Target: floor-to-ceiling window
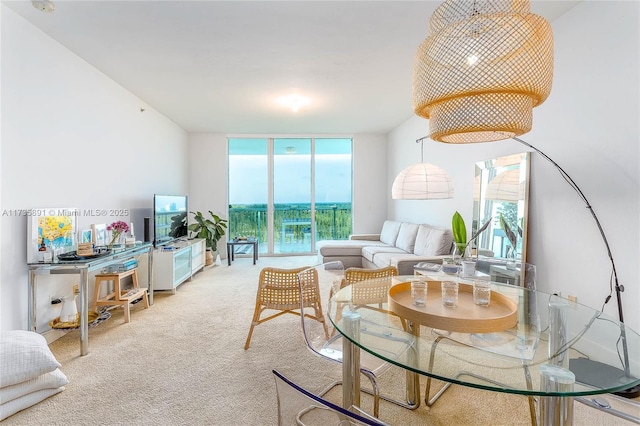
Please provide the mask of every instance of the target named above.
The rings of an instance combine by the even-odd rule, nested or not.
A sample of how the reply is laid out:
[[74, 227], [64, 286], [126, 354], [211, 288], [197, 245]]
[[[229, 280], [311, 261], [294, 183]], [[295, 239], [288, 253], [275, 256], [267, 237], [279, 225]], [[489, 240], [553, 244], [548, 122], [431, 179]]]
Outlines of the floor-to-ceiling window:
[[229, 237], [250, 237], [258, 239], [260, 252], [264, 254], [306, 254], [315, 252], [315, 242], [324, 239], [347, 239], [352, 229], [351, 203], [352, 177], [352, 140], [348, 138], [228, 138], [229, 166]]

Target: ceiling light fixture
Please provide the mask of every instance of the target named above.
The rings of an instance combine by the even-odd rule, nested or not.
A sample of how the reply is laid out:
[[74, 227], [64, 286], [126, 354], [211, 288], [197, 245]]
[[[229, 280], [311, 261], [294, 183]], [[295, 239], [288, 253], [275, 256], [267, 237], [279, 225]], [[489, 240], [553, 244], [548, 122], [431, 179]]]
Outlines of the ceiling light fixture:
[[43, 12], [49, 13], [54, 11], [55, 9], [55, 5], [52, 1], [48, 0], [33, 0], [32, 3], [33, 7]]
[[450, 143], [482, 142], [505, 139], [524, 134], [532, 129], [532, 108], [544, 102], [551, 91], [553, 68], [553, 37], [551, 27], [545, 19], [530, 12], [529, 0], [447, 0], [437, 8], [429, 21], [429, 35], [418, 48], [413, 70], [413, 105], [415, 113], [429, 120], [430, 138], [436, 141]]
[[428, 163], [424, 163], [423, 154], [423, 142], [426, 136], [417, 140], [416, 143], [421, 143], [421, 162], [412, 166], [407, 167], [398, 174], [393, 183], [392, 188], [392, 199], [399, 199], [424, 200], [431, 199], [447, 199], [453, 197], [453, 185], [450, 177], [446, 171], [439, 167]]
[[300, 108], [308, 106], [311, 102], [310, 98], [302, 95], [296, 94], [291, 94], [289, 95], [283, 96], [276, 99], [276, 102], [280, 105], [284, 107], [290, 108], [294, 112], [298, 112]]

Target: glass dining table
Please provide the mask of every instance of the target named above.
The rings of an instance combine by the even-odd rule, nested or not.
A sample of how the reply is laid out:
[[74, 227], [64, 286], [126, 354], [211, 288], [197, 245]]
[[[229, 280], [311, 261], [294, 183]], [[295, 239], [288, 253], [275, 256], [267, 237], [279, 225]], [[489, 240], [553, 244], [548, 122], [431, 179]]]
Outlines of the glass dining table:
[[[328, 317], [343, 338], [343, 407], [360, 406], [360, 351], [364, 351], [406, 370], [406, 388], [407, 404], [420, 405], [420, 376], [426, 379], [426, 404], [433, 404], [446, 387], [430, 399], [429, 393], [432, 378], [454, 384], [497, 392], [528, 396], [532, 424], [559, 425], [572, 424], [573, 400], [577, 397], [622, 391], [640, 385], [640, 337], [637, 331], [595, 309], [544, 292], [491, 281], [491, 296], [489, 306], [474, 305], [472, 282], [452, 277], [459, 284], [458, 305], [454, 308], [443, 306], [441, 294], [441, 282], [425, 276], [400, 276], [393, 279], [386, 292], [370, 291], [381, 282], [359, 282], [340, 289], [331, 297], [328, 307]], [[410, 288], [412, 280], [428, 281], [427, 303], [423, 307], [413, 304]], [[371, 294], [386, 294], [374, 300]]]

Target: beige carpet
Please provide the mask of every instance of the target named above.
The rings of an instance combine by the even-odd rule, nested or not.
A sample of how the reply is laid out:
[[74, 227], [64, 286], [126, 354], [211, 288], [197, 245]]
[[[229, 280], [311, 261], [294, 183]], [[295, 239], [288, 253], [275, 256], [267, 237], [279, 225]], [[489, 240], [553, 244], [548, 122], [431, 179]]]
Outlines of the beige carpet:
[[[242, 350], [253, 312], [258, 275], [261, 267], [274, 266], [287, 268], [315, 264], [316, 257], [285, 257], [263, 258], [254, 266], [249, 257], [240, 257], [230, 267], [226, 265], [207, 268], [179, 287], [177, 293], [156, 292], [153, 306], [146, 311], [139, 303], [132, 308], [130, 323], [124, 324], [122, 309], [113, 309], [111, 319], [90, 330], [89, 356], [79, 357], [79, 331], [73, 331], [50, 345], [70, 381], [65, 391], [11, 417], [2, 423], [9, 425], [273, 425], [277, 424], [275, 387], [271, 370], [276, 369], [314, 392], [341, 376], [341, 366], [315, 356], [307, 349], [302, 339], [298, 316], [286, 315], [256, 327], [249, 351]], [[454, 386], [432, 408], [420, 407], [413, 412], [382, 401], [380, 418], [394, 425], [529, 425], [527, 398]], [[577, 403], [575, 425], [619, 425], [632, 424]], [[403, 373], [398, 370], [387, 372], [380, 381], [383, 391], [401, 398], [404, 384]], [[340, 398], [340, 387], [327, 396], [337, 402]], [[363, 394], [363, 408], [370, 409], [370, 398]]]

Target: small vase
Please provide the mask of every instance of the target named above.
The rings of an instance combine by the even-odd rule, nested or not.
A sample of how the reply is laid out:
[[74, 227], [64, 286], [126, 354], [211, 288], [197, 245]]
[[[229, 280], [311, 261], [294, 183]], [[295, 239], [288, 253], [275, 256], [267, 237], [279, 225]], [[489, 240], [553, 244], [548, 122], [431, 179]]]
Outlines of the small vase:
[[114, 233], [113, 232], [111, 241], [108, 246], [110, 250], [111, 249], [115, 246], [121, 245], [120, 244], [120, 240], [122, 236], [122, 234], [120, 233]]
[[456, 243], [454, 241], [452, 249], [451, 256], [453, 259], [455, 265], [461, 266], [462, 260], [466, 257], [465, 253], [462, 253], [460, 249]]

